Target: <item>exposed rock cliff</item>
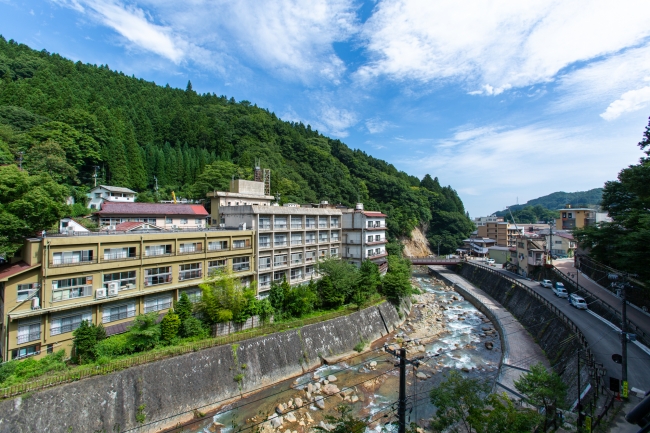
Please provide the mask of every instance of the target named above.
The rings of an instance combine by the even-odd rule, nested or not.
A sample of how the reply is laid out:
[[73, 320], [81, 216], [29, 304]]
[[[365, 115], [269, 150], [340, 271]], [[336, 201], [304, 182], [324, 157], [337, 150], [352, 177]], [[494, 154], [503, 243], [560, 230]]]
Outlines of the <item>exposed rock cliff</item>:
[[417, 227], [412, 231], [410, 239], [406, 237], [400, 238], [400, 242], [404, 245], [403, 255], [410, 257], [426, 257], [432, 254], [429, 241], [426, 238], [425, 234], [421, 228]]

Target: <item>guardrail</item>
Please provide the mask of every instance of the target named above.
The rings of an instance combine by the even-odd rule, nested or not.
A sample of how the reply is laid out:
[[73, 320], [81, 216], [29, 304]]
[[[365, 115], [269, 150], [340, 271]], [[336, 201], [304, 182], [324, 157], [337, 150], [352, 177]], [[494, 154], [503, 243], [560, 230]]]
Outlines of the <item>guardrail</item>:
[[[600, 306], [604, 307], [607, 311], [615, 316], [620, 323], [622, 319], [621, 313], [602, 299], [592, 292], [588, 291], [584, 287], [579, 285], [576, 281], [571, 279], [554, 266], [552, 267], [554, 273], [568, 285], [572, 286], [586, 298], [593, 298]], [[637, 335], [637, 339], [646, 346], [650, 346], [650, 336], [643, 331], [642, 329], [629, 319], [627, 319], [626, 322], [627, 332], [634, 333]]]
[[[71, 371], [46, 377], [29, 382], [14, 385], [0, 389], [0, 399], [10, 398], [24, 393], [37, 391], [61, 384], [68, 383], [94, 376], [108, 374], [128, 368], [205, 349], [228, 344], [273, 333], [282, 332], [333, 319], [356, 312], [357, 308], [349, 307], [343, 310], [331, 312], [324, 315], [306, 319], [299, 319], [288, 322], [280, 322], [227, 335], [170, 347], [151, 353], [145, 353], [141, 355], [119, 360], [112, 361], [100, 366], [80, 366]], [[382, 300], [373, 305], [379, 305]]]

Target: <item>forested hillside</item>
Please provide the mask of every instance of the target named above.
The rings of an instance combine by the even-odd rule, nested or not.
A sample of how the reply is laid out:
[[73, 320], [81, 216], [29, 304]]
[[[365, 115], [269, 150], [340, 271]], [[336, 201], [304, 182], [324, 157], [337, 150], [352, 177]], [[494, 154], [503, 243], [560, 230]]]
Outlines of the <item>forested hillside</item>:
[[[20, 176], [12, 166], [20, 162], [29, 176], [48, 176], [80, 200], [92, 182], [92, 175], [97, 168], [100, 182], [135, 189], [141, 201], [168, 198], [173, 189], [179, 197], [204, 198], [207, 191], [227, 188], [231, 177], [251, 178], [255, 159], [260, 158], [262, 167], [272, 169], [271, 193], [280, 194], [282, 202], [306, 203], [321, 200], [351, 205], [360, 200], [369, 209], [378, 209], [388, 214], [390, 236], [408, 234], [417, 224], [429, 228], [428, 236], [441, 244], [441, 252], [453, 251], [473, 227], [456, 192], [428, 175], [422, 180], [398, 170], [392, 165], [323, 135], [305, 124], [281, 121], [275, 114], [246, 101], [237, 102], [231, 97], [195, 93], [189, 82], [185, 90], [159, 85], [113, 71], [106, 65], [99, 66], [72, 62], [56, 54], [33, 50], [26, 46], [0, 37], [0, 164], [5, 164], [0, 184], [9, 182], [15, 194], [21, 190], [13, 185]], [[0, 251], [11, 252], [17, 240], [15, 227], [43, 228], [20, 220], [30, 217], [13, 211], [9, 202], [0, 197]], [[51, 224], [55, 216], [72, 210], [54, 205], [51, 218], [43, 218], [42, 224]], [[154, 178], [159, 185], [158, 197], [153, 196]], [[28, 178], [21, 179], [23, 189], [30, 182]]]
[[[570, 193], [561, 191], [557, 192], [531, 200], [521, 205], [513, 205], [509, 207], [513, 212], [528, 207], [540, 206], [546, 209], [554, 211], [560, 209], [569, 204], [574, 207], [583, 206], [593, 206], [600, 205], [603, 193], [603, 188], [596, 188], [586, 191], [581, 191]], [[507, 209], [494, 213], [498, 216], [505, 216], [509, 213]]]

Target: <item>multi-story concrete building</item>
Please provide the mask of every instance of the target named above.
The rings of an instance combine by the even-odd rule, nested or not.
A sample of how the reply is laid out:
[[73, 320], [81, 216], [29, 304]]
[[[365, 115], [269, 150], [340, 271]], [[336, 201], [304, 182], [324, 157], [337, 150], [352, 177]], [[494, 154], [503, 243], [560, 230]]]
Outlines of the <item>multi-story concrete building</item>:
[[324, 202], [318, 205], [301, 206], [293, 204], [282, 206], [272, 205], [273, 197], [264, 195], [264, 182], [234, 180], [231, 185], [232, 192], [215, 192], [207, 194], [211, 199], [212, 219], [228, 226], [240, 226], [254, 230], [256, 234], [255, 249], [254, 253], [257, 261], [258, 294], [263, 297], [267, 295], [273, 281], [280, 282], [285, 278], [293, 285], [308, 282], [314, 275], [316, 262], [320, 259], [328, 257], [341, 257], [341, 210]]
[[359, 267], [364, 260], [370, 260], [381, 266], [386, 260], [387, 255], [386, 246], [387, 241], [386, 236], [386, 215], [380, 212], [370, 211], [364, 211], [363, 204], [359, 203], [354, 209], [347, 209], [343, 211], [343, 259]]
[[3, 361], [33, 355], [38, 356], [64, 348], [69, 353], [72, 342], [72, 333], [84, 319], [105, 326], [108, 335], [124, 332], [135, 315], [156, 311], [165, 313], [184, 290], [192, 300], [198, 300], [200, 296], [198, 285], [212, 270], [229, 268], [247, 284], [255, 277], [255, 233], [250, 230], [210, 230], [167, 231], [163, 230], [84, 232], [27, 239], [18, 257], [0, 269], [0, 303], [2, 319], [0, 348]]
[[104, 202], [130, 203], [134, 203], [137, 193], [134, 191], [126, 188], [102, 185], [99, 185], [90, 190], [87, 195], [88, 199], [87, 207], [91, 209], [101, 210]]
[[208, 226], [207, 219], [209, 215], [203, 205], [181, 204], [145, 203], [130, 203], [104, 202], [102, 209], [95, 214], [100, 226], [115, 226], [118, 224], [128, 222], [141, 222], [148, 223], [167, 230], [178, 229], [188, 229], [205, 228]]
[[474, 219], [474, 223], [476, 227], [485, 226], [487, 223], [492, 222], [492, 223], [497, 222], [503, 222], [505, 218], [492, 215], [491, 216], [483, 217], [477, 217]]
[[522, 230], [514, 225], [507, 222], [486, 222], [486, 224], [478, 227], [478, 238], [487, 238], [495, 240], [497, 246], [510, 247], [515, 247], [517, 237], [522, 234]]
[[532, 239], [525, 236], [521, 236], [517, 238], [516, 245], [516, 253], [511, 258], [511, 265], [514, 266], [514, 271], [527, 278], [535, 269], [544, 265], [547, 259], [546, 250], [546, 246], [543, 238], [537, 239]]

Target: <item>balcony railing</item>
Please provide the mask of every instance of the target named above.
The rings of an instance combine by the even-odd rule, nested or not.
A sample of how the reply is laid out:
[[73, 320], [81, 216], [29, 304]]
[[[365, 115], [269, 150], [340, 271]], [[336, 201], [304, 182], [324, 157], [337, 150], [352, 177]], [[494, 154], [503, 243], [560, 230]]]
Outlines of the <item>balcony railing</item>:
[[307, 222], [305, 225], [306, 228], [314, 228], [316, 227], [316, 223], [314, 222]]
[[291, 263], [293, 265], [300, 264], [304, 263], [302, 261], [302, 259], [294, 259], [296, 260], [292, 260]]
[[75, 287], [63, 288], [52, 289], [52, 302], [58, 302], [76, 298], [86, 297], [92, 295], [92, 288], [91, 284], [86, 286], [79, 286]]
[[102, 322], [103, 323], [108, 323], [127, 318], [136, 316], [135, 315], [135, 310], [131, 310], [129, 311], [125, 311], [123, 312], [110, 314], [103, 317]]
[[156, 305], [145, 306], [144, 311], [146, 313], [152, 312], [154, 311], [158, 311], [171, 308], [172, 303], [173, 302], [169, 301], [168, 302], [160, 303], [154, 304]]
[[51, 336], [74, 331], [81, 326], [81, 322], [75, 322], [77, 323], [65, 324], [67, 325], [53, 326], [51, 328]]
[[259, 286], [261, 288], [266, 287], [270, 287], [270, 281], [260, 281]]
[[295, 239], [291, 240], [291, 245], [301, 245], [302, 243], [302, 239]]
[[40, 330], [37, 332], [31, 332], [27, 334], [19, 335], [18, 334], [17, 340], [17, 344], [21, 344], [32, 341], [40, 340], [41, 336], [41, 334]]
[[287, 241], [285, 240], [283, 241], [275, 241], [274, 244], [276, 246], [285, 246], [287, 245]]
[[332, 228], [339, 228], [340, 226], [340, 225], [337, 221], [337, 223], [332, 222], [330, 226]]
[[291, 229], [301, 229], [302, 227], [302, 223], [291, 223]]
[[286, 261], [282, 261], [274, 262], [274, 267], [280, 267], [285, 266], [287, 265], [287, 261], [285, 260]]
[[326, 243], [328, 242], [328, 238], [319, 238], [319, 243]]
[[77, 266], [81, 265], [96, 264], [98, 261], [96, 257], [95, 259], [85, 260], [68, 259], [64, 260], [50, 261], [50, 267], [56, 267]]
[[292, 274], [290, 278], [292, 281], [302, 279], [302, 274]]
[[192, 279], [202, 278], [202, 270], [198, 269], [198, 270], [179, 271], [179, 281], [187, 280]]
[[271, 242], [269, 241], [265, 241], [267, 242], [260, 242], [259, 245], [260, 248], [270, 248], [271, 246]]
[[259, 264], [259, 270], [263, 270], [272, 268], [270, 263], [267, 263], [263, 264]]
[[274, 229], [286, 230], [287, 226], [287, 224], [286, 223], [282, 224], [276, 224], [278, 223], [274, 224]]
[[319, 226], [317, 227], [322, 228], [328, 228], [328, 224], [326, 223], [319, 223]]
[[262, 230], [270, 230], [271, 228], [271, 227], [270, 223], [260, 223], [259, 229]]
[[233, 271], [236, 272], [241, 272], [250, 270], [250, 263], [240, 263], [238, 264], [233, 264]]
[[306, 244], [314, 244], [316, 243], [316, 239], [314, 238], [307, 238], [305, 241]]
[[245, 245], [233, 245], [233, 249], [241, 249], [250, 248], [250, 245], [243, 244]]

